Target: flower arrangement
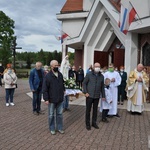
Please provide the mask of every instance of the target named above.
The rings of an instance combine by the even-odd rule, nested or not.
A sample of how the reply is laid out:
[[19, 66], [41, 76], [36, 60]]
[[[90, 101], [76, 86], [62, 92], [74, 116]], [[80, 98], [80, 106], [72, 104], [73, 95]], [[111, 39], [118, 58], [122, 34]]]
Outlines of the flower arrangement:
[[65, 88], [70, 89], [79, 89], [79, 88], [76, 84], [75, 79], [71, 78], [69, 79], [64, 79]]

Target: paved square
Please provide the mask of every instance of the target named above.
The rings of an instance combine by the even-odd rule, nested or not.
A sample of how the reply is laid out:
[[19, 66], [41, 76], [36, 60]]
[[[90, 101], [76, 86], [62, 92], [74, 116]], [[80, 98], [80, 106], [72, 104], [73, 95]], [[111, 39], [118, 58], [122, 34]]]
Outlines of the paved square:
[[[101, 129], [96, 129], [92, 128], [90, 132], [86, 130], [84, 121], [85, 119], [85, 113], [84, 98], [82, 98], [82, 105], [79, 105], [78, 100], [74, 100], [70, 106], [71, 112], [64, 112], [64, 124], [65, 134], [62, 135], [58, 133], [58, 131], [56, 135], [51, 135], [49, 131], [48, 126], [47, 106], [42, 101], [42, 109], [46, 113], [43, 115], [36, 116], [32, 114], [32, 100], [26, 93], [30, 92], [28, 80], [18, 80], [18, 87], [15, 92], [14, 100], [15, 106], [5, 107], [5, 92], [4, 87], [0, 87], [1, 94], [0, 95], [0, 150], [148, 150], [148, 137], [150, 134], [150, 112], [146, 111], [141, 115], [132, 115], [128, 113], [125, 109], [119, 109], [120, 119], [114, 118], [110, 118], [107, 124], [100, 121], [101, 119], [101, 113], [98, 114], [98, 124]], [[73, 102], [77, 103], [76, 106]]]

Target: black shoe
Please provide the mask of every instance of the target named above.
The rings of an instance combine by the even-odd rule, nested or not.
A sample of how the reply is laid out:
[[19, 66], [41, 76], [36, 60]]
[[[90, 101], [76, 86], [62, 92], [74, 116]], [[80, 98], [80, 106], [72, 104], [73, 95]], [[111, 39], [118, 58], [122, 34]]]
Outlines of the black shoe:
[[132, 114], [130, 115], [135, 115], [135, 112], [131, 112], [133, 111], [129, 112]]
[[135, 113], [138, 115], [142, 115], [143, 114], [139, 112]]
[[45, 114], [45, 113], [41, 111], [40, 111], [36, 113], [43, 115]]
[[123, 105], [123, 102], [121, 102], [121, 105]]
[[88, 130], [91, 130], [91, 126], [86, 126], [87, 131]]
[[113, 116], [115, 116], [115, 117], [119, 118], [121, 117], [117, 114]]
[[91, 125], [96, 129], [99, 129], [99, 127], [95, 124]]
[[109, 121], [106, 119], [102, 119], [102, 122], [108, 123]]
[[72, 111], [68, 108], [65, 108], [65, 111]]
[[118, 106], [120, 103], [121, 102], [118, 102]]
[[107, 118], [112, 118], [114, 116], [112, 115], [107, 115]]

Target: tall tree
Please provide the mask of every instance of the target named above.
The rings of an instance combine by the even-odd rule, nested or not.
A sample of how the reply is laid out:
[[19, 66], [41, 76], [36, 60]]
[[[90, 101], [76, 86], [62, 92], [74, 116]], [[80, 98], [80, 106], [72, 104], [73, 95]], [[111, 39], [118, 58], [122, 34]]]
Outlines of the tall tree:
[[12, 42], [14, 39], [13, 34], [14, 36], [14, 21], [7, 16], [3, 11], [0, 11], [0, 60], [2, 61], [3, 65], [5, 65], [9, 62], [11, 61], [9, 60], [12, 55], [12, 51], [11, 48]]
[[40, 51], [40, 52], [37, 53], [37, 61], [39, 61], [43, 63], [44, 66], [46, 63], [45, 53], [44, 52], [42, 48]]

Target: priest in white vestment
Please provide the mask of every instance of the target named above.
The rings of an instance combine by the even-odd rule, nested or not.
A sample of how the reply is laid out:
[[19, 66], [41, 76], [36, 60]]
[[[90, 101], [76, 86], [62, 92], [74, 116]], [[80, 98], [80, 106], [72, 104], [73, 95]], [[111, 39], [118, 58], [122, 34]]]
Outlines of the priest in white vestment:
[[143, 66], [142, 64], [138, 64], [137, 68], [135, 70], [130, 72], [127, 83], [127, 95], [128, 99], [127, 110], [132, 112], [136, 112], [141, 114], [144, 110], [144, 102], [146, 102], [146, 91], [148, 91], [148, 87], [147, 87], [149, 80], [148, 76], [147, 75], [143, 70]]
[[114, 71], [114, 65], [111, 63], [109, 66], [108, 70], [105, 74], [104, 72], [104, 79], [109, 78], [111, 82], [110, 83], [110, 91], [112, 95], [112, 107], [113, 108], [109, 109], [108, 115], [119, 117], [120, 117], [117, 112], [117, 108], [118, 104], [117, 105], [118, 99], [118, 87], [121, 83], [121, 78], [118, 72], [116, 71]]

